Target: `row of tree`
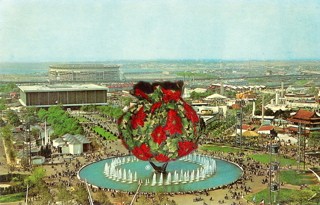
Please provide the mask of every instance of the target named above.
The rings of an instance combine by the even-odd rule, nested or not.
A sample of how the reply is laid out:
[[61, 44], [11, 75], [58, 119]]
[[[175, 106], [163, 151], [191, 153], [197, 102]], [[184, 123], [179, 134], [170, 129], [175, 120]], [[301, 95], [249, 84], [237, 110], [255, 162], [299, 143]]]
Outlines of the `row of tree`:
[[52, 135], [50, 136], [53, 138], [61, 136], [68, 133], [73, 134], [83, 134], [83, 129], [77, 120], [69, 115], [69, 114], [63, 110], [61, 106], [51, 106], [48, 110], [42, 109], [41, 108], [38, 112], [38, 116], [41, 121], [47, 121], [53, 127], [54, 131]]
[[12, 164], [15, 163], [15, 151], [14, 147], [13, 140], [12, 126], [8, 124], [0, 128], [0, 135], [3, 141], [6, 155], [7, 160], [8, 164]]
[[97, 109], [103, 116], [110, 118], [114, 120], [114, 119], [118, 119], [123, 113], [122, 109], [120, 107], [116, 106], [109, 105], [107, 106], [98, 106]]

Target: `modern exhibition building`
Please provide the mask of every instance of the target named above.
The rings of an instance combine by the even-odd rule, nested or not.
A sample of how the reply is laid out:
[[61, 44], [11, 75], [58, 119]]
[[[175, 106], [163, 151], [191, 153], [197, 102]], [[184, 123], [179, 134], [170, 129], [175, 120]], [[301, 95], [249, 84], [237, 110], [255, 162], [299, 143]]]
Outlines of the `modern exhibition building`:
[[56, 84], [50, 85], [23, 85], [19, 86], [20, 92], [20, 103], [24, 106], [45, 107], [49, 107], [53, 105], [61, 105], [67, 107], [87, 105], [107, 105], [107, 96], [108, 88], [103, 86], [92, 84]]
[[56, 65], [49, 65], [49, 80], [52, 82], [110, 82], [121, 81], [120, 69], [119, 65], [96, 64], [58, 64]]

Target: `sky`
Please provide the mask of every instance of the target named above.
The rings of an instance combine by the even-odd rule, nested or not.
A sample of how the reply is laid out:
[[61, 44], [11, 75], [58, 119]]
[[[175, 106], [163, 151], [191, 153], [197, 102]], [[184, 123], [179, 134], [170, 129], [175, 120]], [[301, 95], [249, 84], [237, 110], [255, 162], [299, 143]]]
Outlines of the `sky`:
[[165, 59], [205, 59], [228, 60], [308, 60], [320, 59], [320, 0], [180, 0], [33, 0], [0, 0], [0, 62], [26, 62], [79, 61], [142, 60]]

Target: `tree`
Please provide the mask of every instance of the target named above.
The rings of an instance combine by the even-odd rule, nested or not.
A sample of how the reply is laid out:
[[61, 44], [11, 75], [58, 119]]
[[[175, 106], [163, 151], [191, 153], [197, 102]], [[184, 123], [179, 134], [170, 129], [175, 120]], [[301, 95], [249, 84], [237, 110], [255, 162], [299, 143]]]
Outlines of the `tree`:
[[268, 116], [273, 116], [274, 114], [272, 110], [270, 109], [266, 109], [265, 111], [265, 115]]
[[262, 115], [262, 111], [258, 109], [256, 111], [255, 109], [254, 115], [255, 115], [259, 116]]
[[7, 118], [9, 123], [14, 126], [17, 126], [21, 124], [19, 117], [16, 112], [12, 110], [8, 110], [7, 113]]
[[41, 121], [43, 121], [47, 118], [48, 114], [48, 113], [45, 109], [41, 108], [38, 112], [39, 113], [37, 113], [39, 118], [40, 118]]
[[5, 126], [0, 128], [0, 136], [3, 140], [5, 148], [6, 156], [8, 164], [15, 163], [15, 152], [13, 144], [13, 135], [11, 129], [12, 131], [12, 127], [11, 125], [7, 125]]
[[0, 129], [0, 137], [5, 141], [11, 141], [13, 136], [12, 133], [12, 127], [11, 125], [7, 125], [1, 128]]
[[48, 109], [48, 111], [41, 109], [39, 110], [38, 115], [41, 120], [45, 120], [53, 127], [54, 131], [54, 132], [51, 136], [52, 139], [63, 135], [67, 133], [74, 134], [82, 134], [83, 132], [83, 128], [82, 128], [77, 120], [69, 116], [69, 114], [64, 111], [61, 106], [53, 106]]
[[40, 167], [35, 167], [37, 168], [34, 168], [30, 176], [29, 176], [25, 179], [25, 183], [29, 185], [30, 186], [39, 186], [37, 185], [43, 181], [43, 179], [44, 175], [45, 177], [46, 170], [44, 168]]
[[6, 110], [7, 108], [6, 104], [5, 99], [1, 98], [0, 101], [0, 111]]
[[49, 190], [43, 179], [45, 177], [46, 171], [44, 168], [40, 167], [37, 167], [32, 170], [31, 175], [29, 175], [26, 179], [25, 177], [24, 183], [29, 186], [30, 192], [29, 190], [29, 195], [32, 196], [37, 196], [37, 195], [41, 196], [40, 199], [39, 204], [46, 204], [51, 201], [53, 201], [53, 198], [49, 191]]
[[15, 83], [6, 83], [8, 84], [4, 84], [0, 85], [0, 92], [8, 93], [11, 92], [16, 91], [18, 89]]
[[25, 111], [22, 116], [22, 117], [27, 124], [32, 124], [36, 123], [39, 119], [37, 115], [37, 108], [35, 107], [27, 107]]
[[207, 90], [206, 92], [202, 93], [198, 93], [194, 91], [190, 93], [190, 98], [193, 100], [199, 100], [204, 98], [208, 96], [213, 94], [213, 91], [211, 90]]
[[38, 128], [32, 128], [30, 134], [36, 139], [38, 139], [40, 134], [40, 129]]
[[104, 115], [110, 118], [114, 119], [118, 119], [123, 113], [123, 112], [121, 108], [116, 106], [112, 106], [108, 105], [109, 106], [100, 106], [97, 108], [99, 111], [100, 112]]

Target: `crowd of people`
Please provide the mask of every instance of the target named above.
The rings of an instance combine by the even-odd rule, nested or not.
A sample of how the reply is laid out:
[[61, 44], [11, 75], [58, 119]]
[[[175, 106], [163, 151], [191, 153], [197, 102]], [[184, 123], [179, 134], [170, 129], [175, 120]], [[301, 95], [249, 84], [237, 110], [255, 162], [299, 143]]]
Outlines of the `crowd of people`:
[[[268, 165], [257, 162], [243, 152], [232, 153], [214, 152], [206, 152], [205, 154], [237, 164], [242, 168], [243, 173], [240, 179], [231, 184], [204, 190], [172, 193], [166, 193], [167, 197], [172, 197], [173, 201], [175, 196], [189, 194], [196, 195], [191, 202], [204, 201], [210, 201], [207, 203], [214, 201], [219, 204], [246, 204], [244, 198], [247, 195], [253, 192], [252, 184], [260, 184], [263, 190], [266, 187], [270, 180], [268, 176], [270, 170], [269, 169]], [[74, 157], [70, 162], [63, 160], [58, 164], [54, 164], [46, 166], [49, 174], [46, 178], [47, 187], [53, 187], [58, 184], [62, 184], [67, 187], [76, 187], [84, 183], [77, 178], [77, 173], [84, 165], [107, 158], [127, 155], [128, 151], [123, 147], [119, 141], [107, 141], [102, 139], [97, 133], [93, 132], [90, 125], [84, 127], [85, 132], [89, 139], [96, 140], [101, 145], [98, 150], [93, 151]], [[292, 157], [297, 151], [295, 147], [284, 144], [281, 147], [281, 152], [284, 157]], [[108, 192], [112, 198], [117, 198], [118, 190], [100, 188], [92, 185], [90, 187], [93, 193], [103, 190]], [[310, 166], [319, 164], [319, 158], [311, 155], [306, 155], [306, 161]], [[146, 193], [142, 192], [137, 195], [136, 201], [143, 196], [152, 200], [155, 196], [155, 193]], [[215, 196], [213, 190], [224, 190], [225, 196]], [[131, 197], [136, 193], [132, 192], [122, 192]], [[114, 125], [105, 125], [109, 129], [113, 129], [117, 125], [113, 124]], [[111, 122], [105, 122], [101, 121], [100, 124], [108, 124]], [[87, 118], [91, 120], [96, 120], [96, 118]]]

